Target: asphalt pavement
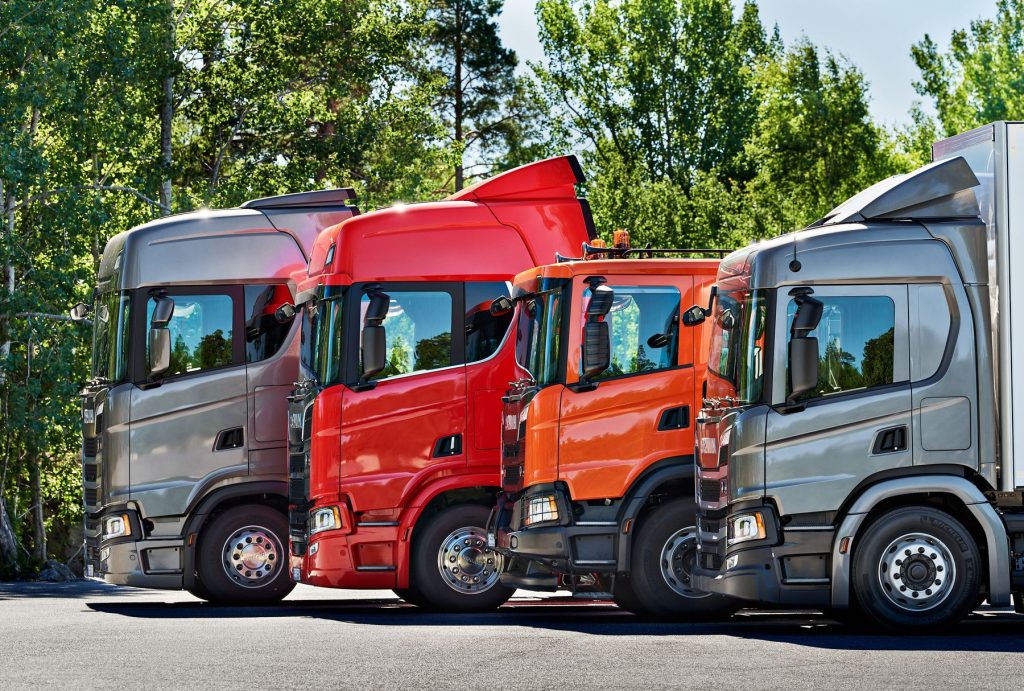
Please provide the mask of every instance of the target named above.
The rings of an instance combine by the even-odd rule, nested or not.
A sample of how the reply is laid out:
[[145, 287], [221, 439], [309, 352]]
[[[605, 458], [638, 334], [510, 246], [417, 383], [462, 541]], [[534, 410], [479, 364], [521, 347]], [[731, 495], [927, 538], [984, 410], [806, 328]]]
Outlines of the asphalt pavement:
[[266, 608], [213, 607], [184, 593], [123, 588], [90, 581], [68, 584], [0, 583], [0, 688], [218, 688], [270, 690], [283, 688], [524, 689], [685, 687], [705, 689], [826, 688], [1020, 688], [1024, 677], [1024, 615], [981, 609], [948, 634], [921, 636], [876, 635], [847, 628], [814, 612], [742, 612], [726, 622], [709, 624], [645, 623], [607, 603], [518, 596], [494, 614], [448, 615], [422, 612], [385, 591], [339, 591], [300, 586], [280, 605]]

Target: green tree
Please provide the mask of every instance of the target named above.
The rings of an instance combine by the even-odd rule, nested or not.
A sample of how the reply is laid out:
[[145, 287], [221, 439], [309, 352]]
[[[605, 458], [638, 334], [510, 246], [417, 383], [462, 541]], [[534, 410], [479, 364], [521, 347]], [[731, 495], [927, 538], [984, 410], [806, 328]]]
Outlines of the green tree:
[[945, 54], [928, 34], [912, 48], [912, 56], [921, 72], [921, 79], [913, 85], [918, 93], [933, 102], [942, 133], [949, 136], [995, 120], [1010, 120], [1024, 118], [1024, 0], [998, 0], [995, 18], [973, 20], [968, 28], [955, 30], [951, 35], [949, 49]]
[[510, 146], [522, 147], [531, 100], [527, 96], [528, 85], [515, 77], [516, 54], [502, 45], [495, 20], [502, 9], [503, 0], [431, 0], [427, 15], [432, 28], [429, 38], [430, 74], [443, 85], [437, 105], [454, 149], [453, 184], [456, 191], [462, 189], [467, 179], [491, 172], [495, 160], [503, 156]]

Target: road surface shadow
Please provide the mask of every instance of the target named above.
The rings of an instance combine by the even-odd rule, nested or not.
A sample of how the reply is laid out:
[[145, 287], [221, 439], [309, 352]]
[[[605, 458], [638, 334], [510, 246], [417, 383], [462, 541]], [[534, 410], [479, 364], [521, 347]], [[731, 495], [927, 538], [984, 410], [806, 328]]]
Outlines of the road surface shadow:
[[111, 585], [97, 580], [86, 580], [58, 583], [35, 581], [22, 581], [0, 582], [0, 601], [7, 600], [38, 598], [81, 598], [99, 595], [108, 595], [122, 597], [142, 594], [149, 592], [141, 589]]
[[1004, 612], [975, 614], [949, 631], [941, 634], [917, 636], [878, 634], [847, 627], [816, 613], [744, 611], [725, 621], [704, 623], [672, 623], [644, 621], [607, 603], [580, 604], [573, 601], [513, 602], [494, 612], [474, 614], [443, 614], [424, 611], [395, 599], [337, 601], [287, 601], [270, 607], [223, 607], [207, 603], [89, 602], [87, 606], [97, 612], [149, 619], [210, 619], [304, 617], [347, 623], [381, 626], [455, 627], [478, 626], [520, 627], [582, 633], [599, 636], [687, 636], [720, 635], [836, 650], [865, 650], [1013, 652], [1024, 653], [1024, 617]]

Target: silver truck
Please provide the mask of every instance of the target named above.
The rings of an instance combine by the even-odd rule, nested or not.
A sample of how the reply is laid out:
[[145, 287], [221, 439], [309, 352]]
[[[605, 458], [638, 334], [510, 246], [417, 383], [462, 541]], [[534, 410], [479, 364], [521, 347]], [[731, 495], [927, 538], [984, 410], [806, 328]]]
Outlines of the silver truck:
[[291, 308], [297, 279], [304, 277], [309, 251], [321, 230], [355, 215], [350, 188], [300, 193], [250, 201], [235, 209], [191, 212], [158, 220], [116, 235], [106, 244], [99, 267], [93, 306], [76, 305], [72, 316], [93, 321], [92, 377], [82, 392], [83, 444], [82, 448], [87, 574], [113, 583], [154, 588], [185, 589], [204, 599], [222, 602], [272, 602], [285, 596], [293, 586], [287, 575], [287, 397], [298, 372], [299, 326]]
[[704, 408], [698, 420], [698, 549], [693, 584], [703, 590], [767, 604], [819, 608], [897, 630], [926, 630], [958, 621], [983, 601], [1024, 611], [1024, 398], [1024, 366], [1014, 366], [1014, 345], [1024, 339], [1024, 141], [1024, 123], [997, 122], [933, 145], [933, 163], [869, 187], [802, 231], [748, 247], [727, 257], [720, 268], [713, 307], [692, 307], [683, 320], [693, 325], [711, 316], [712, 338]]

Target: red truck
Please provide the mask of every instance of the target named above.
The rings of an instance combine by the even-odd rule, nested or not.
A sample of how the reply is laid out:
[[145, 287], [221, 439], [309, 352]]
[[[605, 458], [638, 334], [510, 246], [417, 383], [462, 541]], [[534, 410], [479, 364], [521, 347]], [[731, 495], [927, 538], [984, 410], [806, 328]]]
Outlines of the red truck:
[[492, 299], [509, 293], [514, 274], [578, 249], [595, 235], [587, 202], [576, 196], [575, 185], [584, 180], [575, 157], [560, 157], [524, 166], [479, 183], [439, 202], [392, 207], [354, 218], [323, 231], [311, 252], [307, 279], [300, 284], [296, 303], [302, 311], [301, 374], [289, 405], [291, 578], [298, 582], [337, 588], [391, 589], [414, 604], [451, 611], [483, 610], [500, 606], [514, 590], [499, 583], [503, 557], [486, 547], [485, 524], [500, 487], [501, 398], [515, 373], [515, 342], [510, 330], [511, 312], [491, 311]]

